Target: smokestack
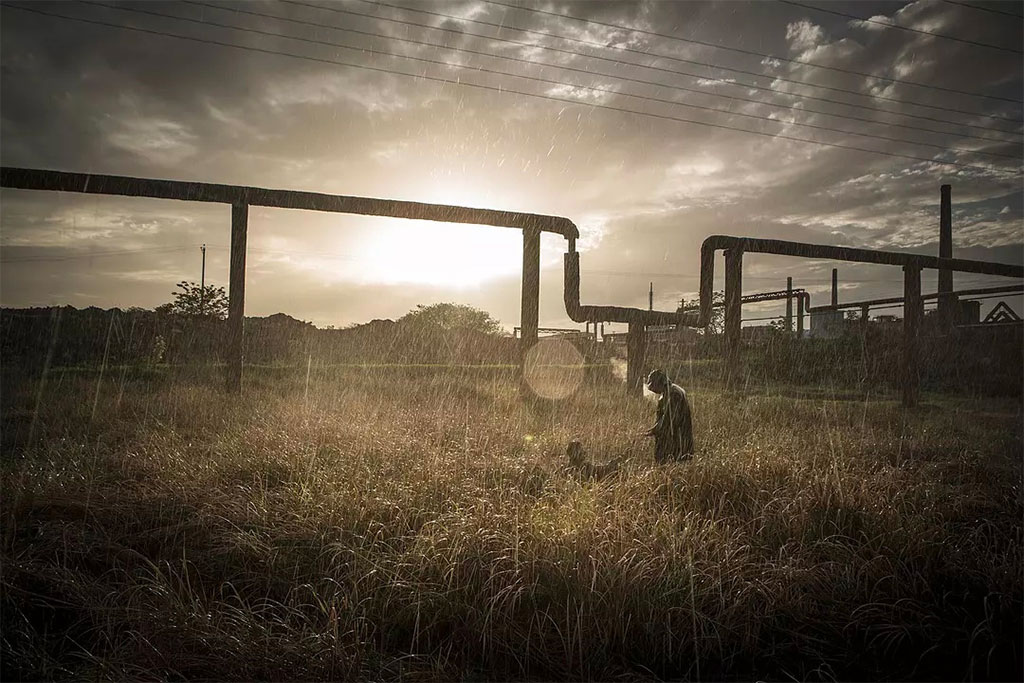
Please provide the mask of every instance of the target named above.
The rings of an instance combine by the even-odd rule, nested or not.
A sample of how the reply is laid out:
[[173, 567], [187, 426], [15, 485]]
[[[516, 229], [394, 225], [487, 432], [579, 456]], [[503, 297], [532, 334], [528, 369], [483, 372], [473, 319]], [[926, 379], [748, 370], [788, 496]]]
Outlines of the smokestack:
[[649, 310], [653, 311], [653, 282], [650, 283], [649, 298]]
[[837, 268], [832, 268], [831, 306], [835, 307], [838, 306], [838, 279], [837, 275], [838, 273]]
[[[939, 258], [952, 258], [953, 253], [952, 240], [951, 209], [951, 185], [947, 184], [941, 186], [940, 225]], [[953, 274], [951, 270], [941, 268], [938, 273], [938, 289], [940, 293], [953, 291]], [[943, 305], [943, 298], [940, 297], [939, 302], [941, 307], [945, 309], [950, 303], [946, 297], [946, 306]]]

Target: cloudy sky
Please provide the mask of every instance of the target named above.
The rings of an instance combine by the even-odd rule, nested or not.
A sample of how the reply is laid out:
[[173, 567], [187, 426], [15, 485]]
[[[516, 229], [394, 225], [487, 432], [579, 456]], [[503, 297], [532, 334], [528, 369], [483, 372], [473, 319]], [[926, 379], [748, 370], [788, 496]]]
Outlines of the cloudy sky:
[[[699, 244], [709, 234], [748, 235], [937, 254], [940, 184], [953, 185], [955, 256], [1018, 263], [1024, 261], [1024, 198], [1021, 181], [1022, 24], [1020, 3], [888, 2], [570, 2], [527, 0], [436, 2], [122, 2], [69, 2], [3, 2], [0, 11], [0, 158], [2, 165], [248, 185], [476, 206], [567, 216], [581, 228], [583, 303], [646, 306], [649, 281], [654, 283], [656, 308], [671, 309], [696, 293]], [[451, 300], [485, 308], [509, 327], [518, 324], [521, 235], [516, 230], [255, 208], [250, 212], [247, 315], [283, 312], [325, 326], [399, 316], [417, 304]], [[200, 244], [207, 243], [207, 282], [226, 285], [230, 208], [183, 202], [2, 190], [0, 297], [3, 305], [154, 306], [169, 300], [175, 282], [200, 277]], [[825, 302], [833, 263], [751, 255], [745, 261], [745, 292], [784, 289], [787, 276]], [[902, 273], [894, 268], [840, 264], [841, 299], [899, 295]], [[561, 237], [543, 236], [541, 325], [569, 325], [562, 303]], [[957, 286], [1002, 284], [998, 278], [957, 274]], [[776, 306], [744, 308], [749, 317], [773, 314]], [[925, 291], [934, 291], [935, 273], [925, 273]]]

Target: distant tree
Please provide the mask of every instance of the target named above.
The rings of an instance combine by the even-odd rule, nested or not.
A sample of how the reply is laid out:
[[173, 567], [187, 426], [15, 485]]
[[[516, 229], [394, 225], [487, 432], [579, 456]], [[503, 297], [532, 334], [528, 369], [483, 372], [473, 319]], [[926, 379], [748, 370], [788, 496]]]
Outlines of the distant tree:
[[[720, 334], [724, 332], [724, 291], [715, 291], [712, 300], [716, 306], [713, 308], [709, 324], [705, 329], [705, 333], [712, 334]], [[682, 300], [681, 310], [691, 309], [694, 313], [699, 310], [700, 303], [699, 299]]]
[[399, 322], [428, 324], [447, 329], [467, 329], [488, 334], [498, 335], [502, 333], [500, 323], [484, 311], [467, 305], [448, 303], [437, 303], [429, 305], [419, 305], [408, 313], [400, 318]]
[[198, 283], [187, 281], [182, 281], [177, 284], [178, 291], [173, 292], [173, 301], [155, 308], [158, 313], [166, 313], [190, 316], [200, 316], [217, 319], [227, 318], [228, 300], [224, 287], [215, 287], [208, 284], [204, 289]]

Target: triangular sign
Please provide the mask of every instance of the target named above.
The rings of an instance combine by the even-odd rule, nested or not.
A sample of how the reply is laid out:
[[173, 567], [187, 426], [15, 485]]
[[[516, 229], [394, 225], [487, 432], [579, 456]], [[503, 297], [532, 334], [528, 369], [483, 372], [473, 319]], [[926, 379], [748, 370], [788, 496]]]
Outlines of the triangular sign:
[[1023, 319], [1018, 315], [1004, 302], [1000, 301], [984, 319], [982, 323], [994, 323], [1019, 322]]

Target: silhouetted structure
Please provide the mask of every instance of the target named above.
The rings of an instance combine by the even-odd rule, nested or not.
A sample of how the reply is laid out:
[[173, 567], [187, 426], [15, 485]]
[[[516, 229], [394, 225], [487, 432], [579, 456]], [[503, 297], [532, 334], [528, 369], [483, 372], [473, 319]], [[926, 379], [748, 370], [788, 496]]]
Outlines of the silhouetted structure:
[[228, 361], [227, 386], [233, 393], [241, 390], [246, 245], [248, 230], [248, 206], [253, 205], [270, 207], [371, 215], [455, 223], [476, 224], [517, 228], [523, 230], [523, 263], [521, 317], [523, 355], [537, 340], [540, 261], [540, 232], [558, 233], [573, 243], [580, 233], [570, 220], [560, 217], [404, 201], [228, 185], [4, 167], [0, 171], [0, 185], [7, 188], [145, 197], [219, 203], [231, 205], [231, 248], [229, 282]]
[[746, 252], [902, 266], [904, 273], [904, 311], [903, 360], [901, 366], [901, 380], [904, 406], [916, 405], [920, 371], [918, 365], [918, 334], [923, 313], [920, 285], [922, 269], [943, 267], [955, 271], [1024, 278], [1024, 266], [958, 259], [950, 259], [903, 253], [812, 244], [788, 241], [726, 236], [712, 236], [703, 241], [701, 253], [700, 290], [701, 312], [699, 323], [706, 323], [711, 313], [714, 276], [714, 257], [717, 250], [725, 251], [726, 269], [726, 361], [732, 377], [741, 376], [739, 345], [742, 263], [742, 255]]
[[[621, 322], [629, 324], [627, 381], [631, 392], [640, 393], [647, 348], [646, 327], [653, 325], [704, 327], [711, 321], [715, 251], [722, 250], [725, 256], [725, 354], [731, 382], [742, 376], [741, 356], [742, 258], [746, 252], [901, 266], [904, 272], [904, 302], [902, 383], [904, 405], [916, 403], [919, 372], [917, 338], [922, 319], [921, 270], [927, 268], [1019, 278], [1024, 277], [1024, 266], [777, 240], [717, 235], [707, 238], [701, 246], [700, 285], [699, 314], [645, 310], [630, 307], [581, 305], [579, 255], [576, 251], [577, 227], [568, 218], [425, 203], [237, 186], [5, 167], [0, 168], [0, 186], [9, 188], [147, 197], [230, 204], [232, 208], [228, 334], [228, 389], [240, 391], [244, 342], [243, 330], [246, 247], [249, 205], [512, 227], [523, 230], [523, 270], [521, 296], [521, 360], [537, 341], [538, 325], [540, 232], [560, 233], [569, 243], [564, 259], [564, 303], [568, 316], [576, 323]], [[802, 337], [805, 296], [798, 297], [798, 337]], [[943, 186], [943, 231], [947, 223], [949, 186]], [[835, 273], [833, 277], [833, 308], [838, 308]], [[951, 238], [940, 240], [940, 249], [951, 249]]]

